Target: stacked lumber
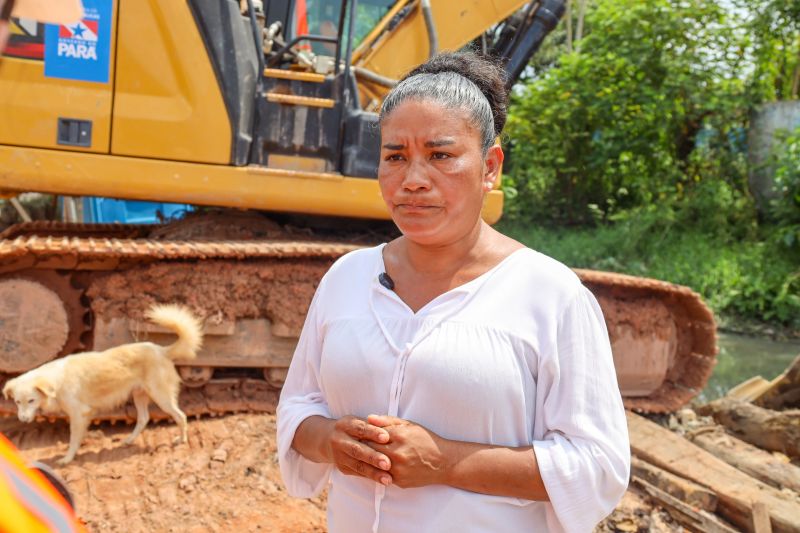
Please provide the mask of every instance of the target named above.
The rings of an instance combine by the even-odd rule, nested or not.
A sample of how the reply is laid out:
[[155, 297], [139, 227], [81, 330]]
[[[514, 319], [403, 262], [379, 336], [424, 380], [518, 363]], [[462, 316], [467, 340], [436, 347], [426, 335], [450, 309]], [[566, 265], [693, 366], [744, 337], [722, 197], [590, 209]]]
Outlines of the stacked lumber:
[[800, 396], [800, 355], [785, 372], [770, 382], [757, 377], [733, 389], [726, 397], [699, 408], [696, 414], [688, 408], [670, 417], [672, 429], [629, 411], [628, 420], [632, 454], [631, 488], [646, 496], [686, 530], [704, 532], [800, 532], [800, 409], [796, 402]]

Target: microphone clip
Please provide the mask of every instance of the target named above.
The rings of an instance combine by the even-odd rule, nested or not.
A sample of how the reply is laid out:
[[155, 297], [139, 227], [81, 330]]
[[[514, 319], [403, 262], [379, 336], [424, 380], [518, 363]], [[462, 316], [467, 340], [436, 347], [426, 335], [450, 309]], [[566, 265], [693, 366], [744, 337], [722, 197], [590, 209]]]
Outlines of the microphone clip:
[[389, 290], [393, 291], [395, 286], [394, 282], [390, 276], [385, 272], [381, 272], [378, 277], [378, 280], [380, 284]]

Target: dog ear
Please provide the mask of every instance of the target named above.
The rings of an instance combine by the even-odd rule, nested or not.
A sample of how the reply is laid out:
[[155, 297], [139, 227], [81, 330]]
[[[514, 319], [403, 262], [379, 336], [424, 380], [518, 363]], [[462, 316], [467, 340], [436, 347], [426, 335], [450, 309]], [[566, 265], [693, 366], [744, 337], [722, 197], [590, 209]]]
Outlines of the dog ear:
[[12, 385], [10, 383], [6, 383], [2, 390], [4, 398], [13, 400], [14, 399], [13, 392], [13, 388], [9, 385]]
[[35, 388], [47, 397], [54, 398], [56, 394], [55, 388], [52, 383], [44, 379], [38, 379], [35, 384]]

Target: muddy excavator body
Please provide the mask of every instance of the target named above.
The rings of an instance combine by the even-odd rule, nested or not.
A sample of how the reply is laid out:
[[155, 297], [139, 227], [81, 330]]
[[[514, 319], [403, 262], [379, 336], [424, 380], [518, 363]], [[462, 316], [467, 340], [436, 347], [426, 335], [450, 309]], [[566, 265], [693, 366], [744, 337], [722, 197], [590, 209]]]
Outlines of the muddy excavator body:
[[[78, 351], [99, 350], [141, 339], [169, 343], [168, 333], [144, 321], [144, 312], [152, 303], [183, 303], [205, 318], [204, 347], [192, 365], [178, 368], [185, 383], [180, 403], [190, 415], [273, 410], [316, 284], [330, 265], [344, 253], [389, 239], [394, 233], [376, 181], [379, 146], [376, 111], [393, 82], [438, 49], [457, 49], [471, 44], [503, 59], [511, 85], [564, 11], [563, 0], [474, 2], [465, 8], [460, 0], [294, 0], [289, 2], [216, 0], [84, 0], [84, 18], [70, 26], [48, 25], [17, 19], [0, 73], [0, 192], [9, 198], [28, 190], [66, 196], [93, 196], [192, 204], [200, 209], [180, 220], [153, 225], [29, 222], [10, 227], [0, 234], [0, 382], [53, 359]], [[628, 407], [653, 412], [671, 411], [686, 403], [703, 388], [715, 363], [716, 337], [713, 316], [697, 294], [686, 288], [662, 282], [593, 271], [577, 271], [587, 286], [596, 294], [606, 316], [621, 390]], [[492, 224], [502, 215], [503, 194], [499, 189], [488, 194], [482, 216]], [[132, 407], [101, 416], [108, 419], [135, 419]], [[0, 403], [0, 413], [13, 414], [13, 403]]]

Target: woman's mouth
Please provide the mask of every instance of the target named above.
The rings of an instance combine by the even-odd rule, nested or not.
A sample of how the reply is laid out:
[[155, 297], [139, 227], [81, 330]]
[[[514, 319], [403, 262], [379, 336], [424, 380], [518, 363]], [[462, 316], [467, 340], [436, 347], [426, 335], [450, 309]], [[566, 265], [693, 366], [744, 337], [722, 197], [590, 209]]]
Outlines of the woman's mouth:
[[396, 208], [409, 213], [423, 213], [430, 212], [434, 210], [440, 209], [440, 206], [423, 204], [403, 203], [399, 203], [401, 204], [396, 204]]

